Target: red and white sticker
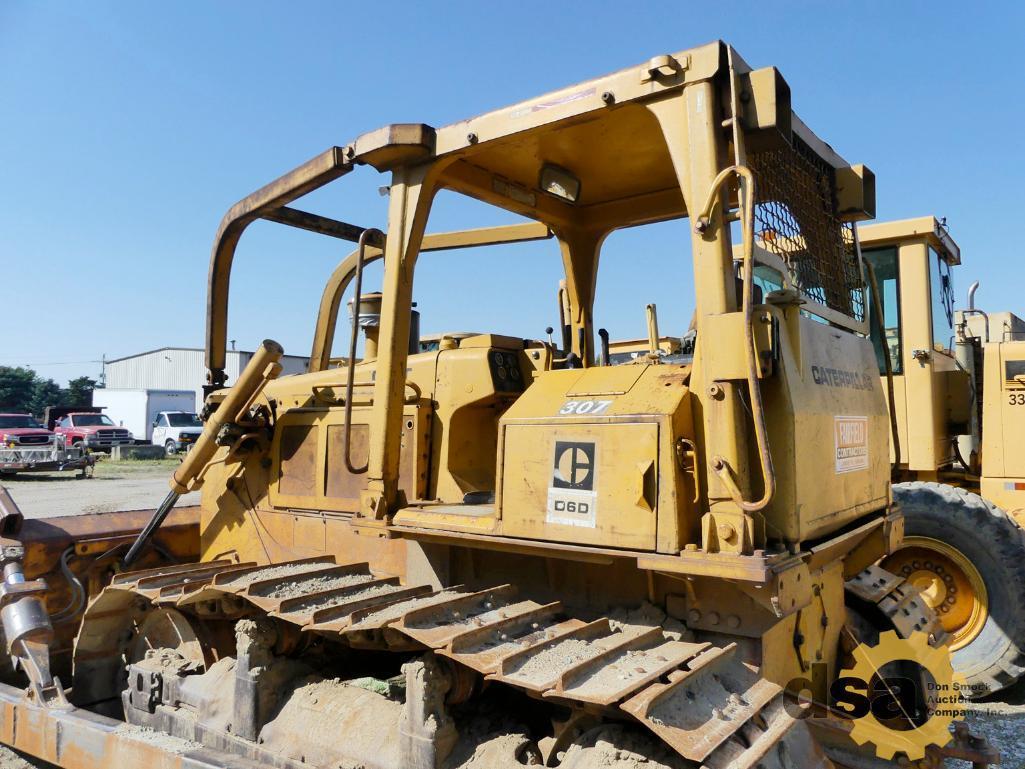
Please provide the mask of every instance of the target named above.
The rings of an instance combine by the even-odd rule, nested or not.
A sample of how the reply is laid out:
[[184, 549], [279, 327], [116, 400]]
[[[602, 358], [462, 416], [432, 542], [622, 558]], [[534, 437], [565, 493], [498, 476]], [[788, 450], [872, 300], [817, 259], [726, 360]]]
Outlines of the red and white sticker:
[[868, 417], [836, 416], [834, 425], [836, 460], [836, 473], [840, 474], [868, 469], [869, 465], [868, 430]]

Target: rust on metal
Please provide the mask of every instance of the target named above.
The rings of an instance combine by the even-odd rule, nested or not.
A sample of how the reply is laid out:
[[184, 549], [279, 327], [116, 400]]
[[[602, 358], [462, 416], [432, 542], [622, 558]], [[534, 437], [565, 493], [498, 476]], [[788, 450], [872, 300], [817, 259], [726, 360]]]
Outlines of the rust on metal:
[[624, 704], [623, 708], [644, 723], [683, 756], [694, 761], [703, 761], [775, 698], [782, 695], [782, 688], [760, 677], [754, 669], [735, 658], [736, 646], [732, 644], [724, 648], [708, 649], [687, 663], [687, 667], [670, 673], [667, 683], [655, 683]]
[[[194, 609], [200, 592], [203, 600], [238, 599], [307, 631], [328, 635], [358, 648], [431, 649], [478, 674], [554, 700], [630, 714], [683, 755], [694, 760], [714, 759], [741, 729], [752, 730], [751, 721], [783, 694], [780, 687], [760, 678], [752, 668], [736, 658], [734, 644], [724, 648], [673, 639], [657, 626], [612, 626], [606, 618], [585, 622], [568, 616], [562, 604], [518, 600], [511, 584], [468, 593], [461, 588], [434, 591], [426, 586], [401, 586], [393, 576], [375, 574], [366, 563], [336, 565], [331, 557], [303, 559], [267, 566], [197, 568], [169, 567], [162, 575], [149, 571], [123, 575], [97, 599], [89, 613], [101, 622], [85, 639], [94, 639], [91, 654], [83, 643], [79, 662], [86, 671], [92, 659], [101, 663], [103, 639], [117, 636], [112, 625], [130, 602], [154, 594], [152, 586], [178, 583], [191, 572], [206, 582], [202, 590], [179, 597], [178, 610]], [[765, 720], [768, 730], [789, 731], [794, 723], [779, 714]], [[342, 578], [357, 580], [347, 588], [324, 590], [323, 585]], [[367, 596], [371, 584], [382, 592]]]
[[[261, 769], [261, 764], [241, 757], [222, 753], [167, 735], [161, 735], [159, 739], [148, 738], [145, 730], [78, 708], [56, 709], [36, 707], [25, 701], [22, 691], [6, 684], [0, 684], [0, 742], [21, 751], [67, 769], [121, 767], [149, 767], [153, 769]], [[301, 765], [293, 761], [280, 764], [283, 769], [300, 769]]]

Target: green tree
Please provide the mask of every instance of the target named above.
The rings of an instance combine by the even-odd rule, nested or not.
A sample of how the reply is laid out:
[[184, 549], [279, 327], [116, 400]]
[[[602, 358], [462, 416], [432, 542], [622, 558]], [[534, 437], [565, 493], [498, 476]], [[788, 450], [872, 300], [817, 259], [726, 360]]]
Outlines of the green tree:
[[81, 376], [69, 381], [66, 393], [66, 401], [64, 405], [77, 407], [92, 406], [92, 394], [97, 385], [97, 381], [86, 376]]
[[0, 410], [15, 411], [29, 411], [32, 406], [37, 376], [34, 371], [29, 368], [0, 366]]
[[34, 384], [33, 396], [30, 409], [32, 413], [41, 417], [46, 406], [62, 405], [67, 401], [67, 391], [63, 389], [52, 379], [43, 380], [37, 377]]

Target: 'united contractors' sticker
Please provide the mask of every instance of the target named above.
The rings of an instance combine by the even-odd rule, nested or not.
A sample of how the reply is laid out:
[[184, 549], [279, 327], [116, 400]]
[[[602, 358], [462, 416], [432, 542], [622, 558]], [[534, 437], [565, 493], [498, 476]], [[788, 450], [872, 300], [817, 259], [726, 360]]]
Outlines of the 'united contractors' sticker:
[[836, 472], [839, 474], [868, 469], [869, 465], [868, 438], [868, 417], [836, 416], [835, 421]]

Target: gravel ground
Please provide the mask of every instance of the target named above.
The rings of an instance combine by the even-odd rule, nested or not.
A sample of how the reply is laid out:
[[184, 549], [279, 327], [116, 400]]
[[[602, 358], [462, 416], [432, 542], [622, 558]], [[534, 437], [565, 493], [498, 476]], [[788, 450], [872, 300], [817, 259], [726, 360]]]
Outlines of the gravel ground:
[[24, 757], [19, 753], [8, 748], [0, 744], [0, 769], [59, 769], [50, 764], [31, 757]]
[[[997, 748], [1001, 754], [1001, 769], [1025, 769], [1025, 711], [1013, 716], [998, 716], [973, 713], [966, 719], [975, 735], [985, 737], [991, 745]], [[970, 769], [970, 763], [959, 761], [949, 761], [948, 766], [952, 769]]]
[[[179, 460], [130, 460], [122, 462], [112, 462], [102, 456], [98, 461], [92, 478], [79, 479], [76, 472], [52, 473], [30, 473], [0, 478], [0, 485], [6, 486], [26, 517], [32, 518], [156, 508], [168, 492], [168, 480]], [[199, 493], [184, 495], [178, 504], [184, 506], [199, 505]]]
[[[1001, 769], [1025, 769], [1025, 680], [997, 695], [992, 701], [971, 704], [966, 720], [974, 734], [985, 738], [1001, 752]], [[970, 765], [966, 762], [949, 761], [950, 769], [970, 769]]]

